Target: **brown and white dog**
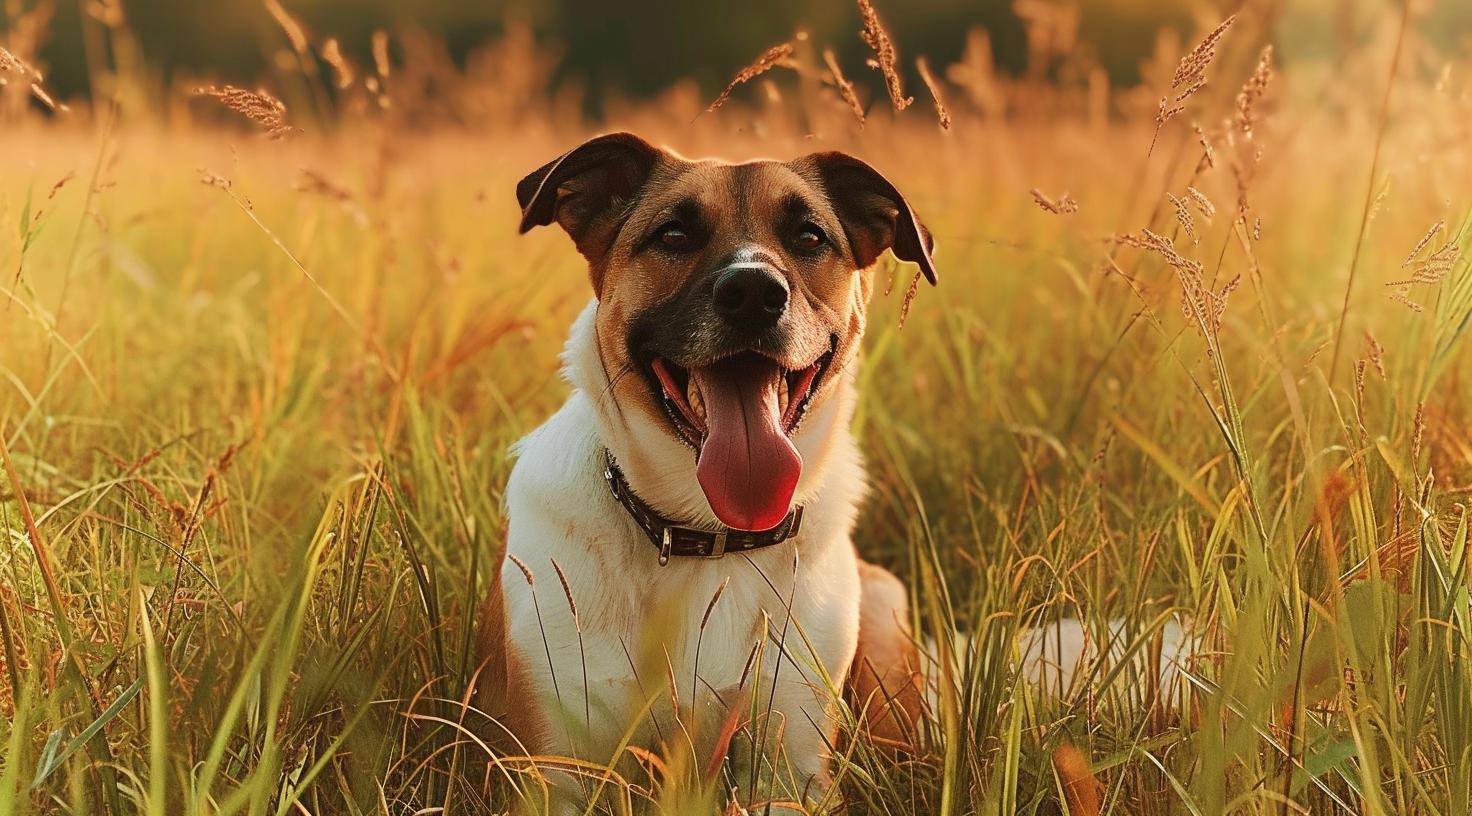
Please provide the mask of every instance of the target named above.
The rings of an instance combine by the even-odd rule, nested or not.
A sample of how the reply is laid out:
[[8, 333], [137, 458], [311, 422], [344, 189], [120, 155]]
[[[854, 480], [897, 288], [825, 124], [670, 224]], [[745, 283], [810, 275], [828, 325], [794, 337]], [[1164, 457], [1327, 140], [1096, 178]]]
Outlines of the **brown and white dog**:
[[[778, 778], [791, 798], [816, 798], [829, 784], [828, 764], [839, 733], [837, 702], [844, 693], [871, 733], [893, 744], [912, 740], [925, 689], [908, 621], [906, 589], [892, 574], [859, 559], [850, 536], [866, 488], [862, 458], [851, 432], [857, 364], [876, 260], [888, 249], [936, 283], [932, 238], [900, 192], [869, 165], [839, 152], [814, 153], [792, 161], [689, 161], [624, 132], [595, 138], [531, 173], [517, 187], [522, 232], [556, 222], [587, 260], [594, 298], [574, 323], [562, 361], [573, 392], [559, 411], [520, 442], [506, 494], [509, 516], [507, 559], [482, 611], [483, 709], [498, 716], [528, 754], [614, 764], [626, 746], [727, 760], [739, 799], [771, 794]], [[1069, 691], [1096, 636], [1105, 641], [1103, 660], [1144, 660], [1141, 650], [1124, 651], [1123, 620], [1096, 634], [1075, 619], [1019, 633], [1020, 676], [1046, 695]], [[1174, 620], [1159, 631], [1159, 687], [1170, 687], [1196, 641]], [[555, 810], [577, 812], [590, 790], [564, 773]], [[729, 741], [733, 723], [744, 725], [745, 751]]]
[[657, 751], [678, 732], [707, 758], [738, 708], [760, 749], [729, 754], [732, 764], [758, 762], [731, 775], [743, 783], [752, 770], [796, 782], [790, 795], [811, 797], [825, 788], [838, 726], [834, 702], [847, 679], [851, 699], [885, 737], [904, 739], [919, 707], [917, 659], [906, 629], [906, 589], [892, 574], [860, 560], [849, 536], [866, 489], [862, 459], [849, 427], [855, 404], [856, 369], [876, 261], [887, 248], [935, 281], [931, 237], [897, 189], [870, 166], [841, 152], [814, 153], [791, 161], [688, 161], [628, 133], [597, 137], [531, 173], [517, 186], [522, 231], [557, 222], [587, 260], [594, 298], [573, 325], [563, 358], [573, 393], [559, 411], [514, 447], [517, 459], [506, 490], [510, 529], [500, 587], [487, 601], [482, 629], [487, 671], [482, 698], [531, 754], [567, 756], [607, 764], [626, 743]]

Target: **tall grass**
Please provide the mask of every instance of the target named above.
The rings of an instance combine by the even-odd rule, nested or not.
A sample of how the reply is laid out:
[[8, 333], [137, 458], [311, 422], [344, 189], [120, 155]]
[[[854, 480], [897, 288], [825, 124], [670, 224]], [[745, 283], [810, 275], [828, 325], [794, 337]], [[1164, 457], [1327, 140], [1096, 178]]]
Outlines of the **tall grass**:
[[[890, 87], [801, 37], [719, 107], [687, 87], [651, 104], [613, 103], [607, 122], [583, 122], [568, 101], [547, 101], [545, 59], [515, 32], [461, 75], [445, 75], [431, 43], [374, 39], [375, 68], [332, 66], [345, 90], [295, 68], [269, 79], [273, 94], [222, 88], [217, 93], [270, 115], [259, 126], [116, 65], [92, 110], [9, 115], [0, 192], [0, 813], [476, 813], [540, 807], [556, 772], [578, 773], [604, 794], [596, 812], [716, 808], [736, 779], [680, 742], [619, 757], [530, 758], [472, 703], [475, 611], [499, 565], [507, 447], [565, 399], [556, 359], [568, 324], [590, 295], [576, 254], [555, 234], [515, 237], [514, 180], [592, 130], [634, 127], [689, 154], [794, 155], [826, 145], [862, 153], [900, 184], [939, 240], [942, 287], [918, 294], [901, 330], [902, 293], [875, 295], [857, 421], [874, 491], [855, 535], [861, 553], [906, 578], [933, 688], [917, 751], [897, 753], [846, 727], [835, 768], [843, 801], [861, 813], [1466, 813], [1472, 796], [1472, 666], [1467, 498], [1472, 489], [1467, 328], [1472, 309], [1472, 133], [1465, 57], [1400, 46], [1395, 9], [1345, 21], [1362, 43], [1320, 63], [1284, 39], [1266, 60], [1267, 17], [1246, 11], [1191, 52], [1163, 41], [1139, 88], [1111, 88], [1079, 53], [1033, 49], [1044, 64], [1021, 80], [996, 75], [978, 34], [964, 64], [925, 72], [951, 120], [944, 132], [926, 105], [891, 111]], [[1041, 695], [1015, 674], [1019, 632], [1065, 615], [1083, 620], [1096, 652], [1146, 659], [1093, 661], [1058, 695]], [[1150, 659], [1178, 620], [1201, 641], [1181, 683], [1163, 685]], [[754, 696], [751, 717], [723, 724], [722, 743], [747, 752], [767, 728]], [[325, 46], [301, 30], [287, 42], [301, 65]], [[657, 670], [639, 673], [652, 697], [679, 697]], [[872, 34], [892, 73], [900, 57], [889, 37]], [[883, 281], [912, 273], [884, 259]]]

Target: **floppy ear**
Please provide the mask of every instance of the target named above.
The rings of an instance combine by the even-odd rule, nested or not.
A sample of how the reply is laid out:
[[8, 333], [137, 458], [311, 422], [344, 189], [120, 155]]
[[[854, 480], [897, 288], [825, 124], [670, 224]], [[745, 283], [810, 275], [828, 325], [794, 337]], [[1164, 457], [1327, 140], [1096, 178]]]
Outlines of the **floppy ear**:
[[614, 133], [591, 139], [528, 175], [517, 184], [516, 193], [522, 213], [519, 230], [524, 233], [537, 226], [558, 222], [573, 240], [580, 252], [595, 266], [608, 250], [615, 234], [621, 208], [638, 193], [664, 152], [630, 133]]
[[932, 286], [938, 282], [933, 260], [934, 240], [899, 191], [877, 171], [863, 161], [841, 152], [822, 152], [806, 157], [820, 179], [839, 217], [859, 268], [867, 268], [888, 248], [901, 260], [916, 263]]

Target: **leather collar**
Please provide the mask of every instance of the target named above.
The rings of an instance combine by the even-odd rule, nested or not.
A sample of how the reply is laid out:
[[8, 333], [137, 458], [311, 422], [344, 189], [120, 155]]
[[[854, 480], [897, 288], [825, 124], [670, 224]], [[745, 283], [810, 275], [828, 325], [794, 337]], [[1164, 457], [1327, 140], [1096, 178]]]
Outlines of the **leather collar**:
[[801, 525], [803, 510], [801, 506], [796, 507], [774, 527], [764, 531], [741, 531], [728, 528], [712, 531], [679, 525], [661, 516], [633, 492], [610, 452], [606, 451], [604, 477], [613, 495], [659, 551], [659, 565], [665, 565], [671, 556], [719, 558], [728, 553], [754, 550], [777, 545], [797, 535]]

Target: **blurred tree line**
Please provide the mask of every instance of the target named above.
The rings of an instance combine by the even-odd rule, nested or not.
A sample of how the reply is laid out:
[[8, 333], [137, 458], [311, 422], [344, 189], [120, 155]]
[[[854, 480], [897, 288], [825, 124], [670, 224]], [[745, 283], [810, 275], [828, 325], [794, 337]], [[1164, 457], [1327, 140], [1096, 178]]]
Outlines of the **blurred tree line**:
[[[319, 37], [336, 36], [349, 56], [366, 63], [372, 31], [418, 31], [443, 41], [452, 57], [460, 61], [479, 44], [498, 37], [510, 20], [529, 23], [540, 41], [561, 53], [556, 82], [578, 82], [595, 108], [605, 92], [648, 97], [682, 78], [694, 78], [706, 94], [714, 94], [740, 68], [767, 48], [805, 29], [820, 47], [834, 47], [851, 77], [869, 79], [862, 63], [869, 53], [858, 37], [859, 14], [852, 0], [349, 0], [279, 0], [284, 8]], [[107, 42], [87, 33], [87, 17], [96, 18], [118, 5], [141, 50], [142, 63], [166, 86], [180, 75], [249, 85], [267, 74], [272, 58], [286, 45], [282, 31], [261, 0], [0, 0], [0, 30], [38, 6], [50, 7], [39, 61], [47, 70], [48, 84], [63, 98], [87, 93], [88, 63]], [[970, 27], [987, 29], [998, 69], [1016, 74], [1026, 69], [1028, 48], [1022, 17], [1032, 8], [1055, 6], [1078, 8], [1077, 43], [1117, 83], [1133, 83], [1162, 26], [1175, 27], [1190, 36], [1196, 22], [1219, 19], [1221, 6], [1240, 7], [1253, 0], [960, 0], [878, 0], [876, 6], [898, 45], [907, 70], [913, 71], [913, 57], [924, 55], [940, 66], [960, 57]], [[1283, 10], [1278, 19], [1294, 29], [1277, 37], [1298, 37], [1309, 47], [1333, 48], [1333, 39], [1353, 34], [1334, 30], [1336, 23], [1394, 6], [1400, 0], [1261, 0]], [[1442, 0], [1429, 33], [1447, 45], [1463, 45], [1472, 23], [1472, 0]]]

